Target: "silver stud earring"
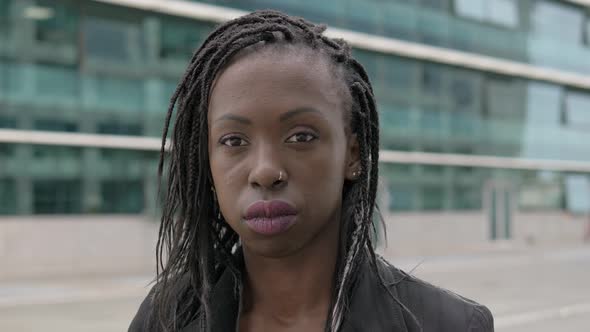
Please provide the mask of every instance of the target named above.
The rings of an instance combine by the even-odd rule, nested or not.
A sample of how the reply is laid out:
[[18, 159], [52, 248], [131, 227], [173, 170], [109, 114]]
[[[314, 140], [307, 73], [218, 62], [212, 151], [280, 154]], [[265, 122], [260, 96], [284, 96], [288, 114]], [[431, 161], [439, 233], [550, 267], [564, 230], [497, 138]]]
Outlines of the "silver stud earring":
[[282, 181], [283, 179], [283, 172], [281, 171], [280, 170], [279, 175], [278, 181]]

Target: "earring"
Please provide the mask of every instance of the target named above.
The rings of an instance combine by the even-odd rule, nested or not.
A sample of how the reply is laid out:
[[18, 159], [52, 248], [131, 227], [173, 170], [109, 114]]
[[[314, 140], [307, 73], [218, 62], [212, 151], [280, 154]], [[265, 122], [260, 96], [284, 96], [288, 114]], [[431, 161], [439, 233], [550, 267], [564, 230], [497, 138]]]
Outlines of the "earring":
[[281, 171], [280, 170], [279, 175], [278, 181], [282, 181], [283, 179], [283, 172]]

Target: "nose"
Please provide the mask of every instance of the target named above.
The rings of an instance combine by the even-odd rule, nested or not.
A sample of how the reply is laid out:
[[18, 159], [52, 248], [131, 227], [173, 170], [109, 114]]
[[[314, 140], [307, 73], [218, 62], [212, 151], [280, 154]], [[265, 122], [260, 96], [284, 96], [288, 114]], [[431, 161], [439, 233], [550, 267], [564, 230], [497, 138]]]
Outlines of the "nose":
[[287, 174], [282, 166], [280, 154], [276, 147], [269, 145], [260, 146], [255, 152], [254, 150], [252, 168], [249, 175], [249, 182], [251, 186], [258, 189], [273, 190], [277, 190], [283, 188], [287, 183]]

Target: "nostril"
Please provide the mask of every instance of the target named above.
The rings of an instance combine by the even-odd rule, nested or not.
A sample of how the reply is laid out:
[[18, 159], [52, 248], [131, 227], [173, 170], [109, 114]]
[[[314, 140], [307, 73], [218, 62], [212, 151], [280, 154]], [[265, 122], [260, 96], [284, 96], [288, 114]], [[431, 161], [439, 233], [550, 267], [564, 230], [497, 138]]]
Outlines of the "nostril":
[[274, 180], [273, 187], [276, 188], [283, 186], [286, 182], [285, 180], [284, 180], [276, 180], [275, 182]]

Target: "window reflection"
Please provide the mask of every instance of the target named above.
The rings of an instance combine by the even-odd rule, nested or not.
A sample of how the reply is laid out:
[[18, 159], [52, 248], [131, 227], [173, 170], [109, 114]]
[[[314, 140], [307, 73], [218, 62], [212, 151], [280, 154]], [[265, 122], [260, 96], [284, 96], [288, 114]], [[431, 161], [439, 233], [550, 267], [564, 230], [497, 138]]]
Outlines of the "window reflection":
[[142, 129], [140, 124], [134, 123], [127, 123], [120, 121], [110, 120], [112, 121], [106, 121], [98, 123], [97, 132], [101, 134], [122, 135], [138, 136], [142, 135]]
[[486, 22], [496, 24], [507, 27], [514, 28], [518, 27], [518, 10], [516, 2], [513, 0], [495, 0], [491, 1], [487, 0], [455, 0], [455, 6], [457, 14], [463, 17], [477, 20], [482, 22]]
[[590, 94], [582, 92], [576, 92], [570, 91], [566, 97], [566, 115], [567, 123], [573, 128], [582, 129], [590, 131]]
[[532, 9], [530, 13], [531, 17], [531, 27], [533, 33], [544, 38], [550, 38], [556, 40], [565, 41], [580, 45], [582, 41], [582, 32], [583, 12], [569, 5], [555, 1], [537, 1]]
[[53, 46], [60, 46], [67, 45], [74, 46], [77, 44], [78, 22], [79, 14], [73, 6], [67, 5], [61, 1], [37, 0], [34, 5], [29, 6], [25, 11], [27, 10], [31, 13], [38, 13], [36, 17], [30, 17], [36, 21], [35, 28], [35, 39], [40, 42], [50, 44]]
[[140, 111], [143, 109], [144, 95], [143, 81], [138, 79], [131, 79], [102, 75], [89, 78], [95, 89], [96, 96], [91, 102], [91, 107], [104, 110], [121, 110]]
[[79, 84], [77, 67], [51, 64], [39, 64], [35, 66], [36, 90], [36, 94], [45, 98], [55, 99], [61, 101], [68, 101], [72, 99], [77, 99], [79, 94]]
[[161, 19], [160, 50], [160, 57], [164, 59], [180, 60], [186, 63], [204, 39], [213, 27], [204, 23], [197, 23], [193, 21], [186, 21], [166, 17]]
[[72, 121], [44, 118], [46, 119], [39, 119], [34, 121], [34, 129], [37, 130], [46, 131], [69, 132], [78, 132], [78, 124]]
[[129, 22], [107, 18], [90, 16], [85, 18], [82, 25], [83, 49], [85, 57], [92, 59], [111, 61], [117, 63], [136, 63], [142, 61], [145, 54], [145, 41], [139, 24], [133, 22]]
[[115, 179], [102, 181], [100, 185], [100, 195], [102, 203], [101, 206], [101, 212], [110, 213], [142, 213], [144, 206], [144, 193], [142, 180], [134, 180]]
[[[16, 187], [16, 183], [15, 179], [11, 178], [0, 178], [0, 188], [3, 188], [0, 191], [0, 215], [7, 215], [16, 213], [17, 202]], [[2, 145], [0, 145], [0, 158], [2, 155]]]
[[64, 214], [79, 213], [82, 211], [81, 190], [81, 179], [48, 179], [46, 180], [37, 180], [33, 181], [33, 213], [38, 214]]
[[12, 24], [11, 19], [12, 15], [11, 14], [11, 0], [0, 0], [0, 38], [7, 40], [10, 33]]

